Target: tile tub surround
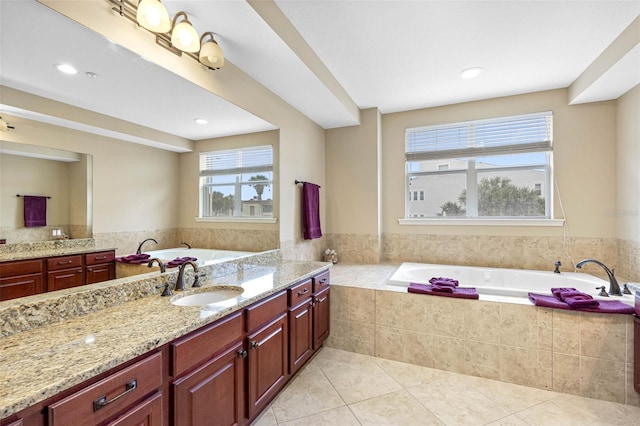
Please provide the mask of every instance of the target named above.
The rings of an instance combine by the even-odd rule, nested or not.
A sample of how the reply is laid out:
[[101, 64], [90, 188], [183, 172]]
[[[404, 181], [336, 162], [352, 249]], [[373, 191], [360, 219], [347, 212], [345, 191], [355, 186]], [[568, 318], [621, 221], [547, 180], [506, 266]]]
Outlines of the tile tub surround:
[[[113, 281], [111, 285], [92, 285], [92, 294], [73, 295], [71, 291], [54, 292], [48, 306], [45, 300], [33, 301], [40, 307], [26, 306], [23, 315], [39, 315], [41, 310], [46, 307], [53, 311], [58, 311], [59, 315], [50, 315], [52, 321], [0, 338], [0, 352], [4, 361], [0, 365], [0, 419], [8, 416], [138, 356], [143, 354], [293, 284], [325, 270], [329, 265], [323, 262], [276, 262], [268, 266], [258, 265], [267, 259], [263, 258], [250, 267], [246, 264], [235, 273], [204, 281], [202, 285], [244, 285], [246, 298], [235, 306], [219, 311], [201, 311], [199, 307], [170, 306], [169, 298], [159, 296], [154, 286], [167, 275], [142, 278], [139, 286], [154, 289], [155, 293], [140, 297], [126, 295], [126, 289], [138, 283]], [[75, 316], [63, 312], [78, 301], [74, 297], [85, 297], [88, 305], [112, 298], [112, 302], [102, 304], [99, 309]], [[0, 306], [10, 309], [0, 309], [0, 321], [4, 322], [20, 310], [18, 301], [0, 302]], [[29, 306], [34, 297], [19, 299]]]
[[398, 265], [338, 265], [332, 267], [331, 335], [325, 345], [334, 348], [454, 372], [636, 406], [640, 406], [640, 395], [633, 390], [633, 317], [629, 315], [608, 315], [548, 309], [533, 306], [474, 300], [468, 300], [410, 294], [405, 289], [385, 284]]

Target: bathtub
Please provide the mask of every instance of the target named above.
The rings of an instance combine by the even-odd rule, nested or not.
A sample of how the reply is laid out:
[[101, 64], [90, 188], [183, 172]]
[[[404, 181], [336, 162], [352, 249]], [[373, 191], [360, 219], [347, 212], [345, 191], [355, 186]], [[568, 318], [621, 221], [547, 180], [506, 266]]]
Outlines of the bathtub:
[[[604, 286], [609, 291], [609, 282], [585, 273], [563, 272], [559, 274], [551, 271], [544, 271], [446, 265], [414, 263], [404, 262], [389, 279], [388, 284], [394, 286], [401, 286], [408, 287], [409, 283], [427, 283], [431, 277], [446, 277], [458, 280], [461, 287], [475, 287], [482, 300], [489, 300], [529, 304], [528, 293], [531, 292], [551, 295], [550, 289], [556, 287], [572, 287], [601, 300], [619, 300], [633, 306], [635, 300], [634, 295], [630, 295], [606, 297], [599, 296], [596, 287]], [[632, 287], [632, 294], [638, 288]]]
[[143, 252], [151, 256], [149, 258], [158, 258], [166, 263], [176, 258], [191, 257], [198, 259], [194, 262], [199, 266], [212, 264], [255, 254], [254, 252], [235, 251], [210, 249], [194, 248], [189, 249], [184, 247], [174, 248]]

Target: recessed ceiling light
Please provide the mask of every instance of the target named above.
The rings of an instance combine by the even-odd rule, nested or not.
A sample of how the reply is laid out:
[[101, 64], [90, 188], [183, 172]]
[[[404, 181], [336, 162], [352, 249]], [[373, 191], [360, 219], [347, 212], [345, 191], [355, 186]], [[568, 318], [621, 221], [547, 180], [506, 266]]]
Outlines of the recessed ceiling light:
[[86, 72], [85, 75], [89, 78], [93, 79], [97, 77], [98, 75], [96, 73], [92, 72]]
[[61, 72], [72, 75], [77, 74], [77, 70], [71, 65], [67, 64], [56, 64], [55, 67]]
[[460, 73], [460, 77], [466, 79], [471, 79], [477, 77], [483, 70], [483, 68], [479, 67], [472, 67], [462, 70]]
[[197, 118], [193, 120], [198, 124], [203, 125], [208, 123], [209, 122], [205, 119], [201, 118]]

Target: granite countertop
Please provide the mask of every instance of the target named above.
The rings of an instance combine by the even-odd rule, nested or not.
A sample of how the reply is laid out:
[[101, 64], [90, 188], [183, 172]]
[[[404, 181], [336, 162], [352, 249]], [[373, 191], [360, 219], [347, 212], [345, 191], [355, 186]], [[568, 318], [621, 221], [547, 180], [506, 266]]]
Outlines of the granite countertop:
[[[22, 245], [21, 249], [11, 250], [0, 250], [0, 263], [10, 261], [25, 260], [52, 257], [71, 255], [90, 253], [104, 251], [117, 250], [113, 247], [96, 247], [92, 244], [80, 245], [66, 245], [64, 240], [58, 244], [54, 244], [57, 242], [52, 242], [51, 246], [47, 246], [43, 247], [35, 245], [31, 249], [30, 245]], [[30, 248], [25, 249], [25, 246]]]
[[[157, 293], [105, 307], [83, 315], [62, 319], [36, 327], [26, 327], [24, 331], [16, 332], [9, 325], [0, 339], [2, 358], [0, 365], [0, 420], [127, 361], [145, 353], [287, 287], [299, 280], [310, 277], [328, 268], [330, 264], [322, 262], [278, 261], [267, 265], [248, 265], [231, 274], [207, 279], [201, 289], [189, 290], [188, 293], [200, 291], [209, 286], [232, 285], [245, 288], [236, 305], [205, 310], [200, 307], [185, 307], [172, 305], [169, 297], [160, 297]], [[103, 303], [102, 299], [125, 292], [128, 286], [134, 286], [134, 280], [115, 280], [113, 284], [102, 284], [87, 286], [92, 288], [78, 290], [77, 294], [65, 291], [52, 293], [50, 305], [57, 305], [56, 309], [62, 310], [76, 303], [79, 294], [98, 305]], [[0, 303], [0, 317], [11, 315], [13, 323], [25, 322], [21, 315], [38, 315], [46, 295], [31, 298], [32, 303], [12, 301]], [[168, 274], [148, 274], [146, 286], [153, 289], [157, 283], [174, 277]]]

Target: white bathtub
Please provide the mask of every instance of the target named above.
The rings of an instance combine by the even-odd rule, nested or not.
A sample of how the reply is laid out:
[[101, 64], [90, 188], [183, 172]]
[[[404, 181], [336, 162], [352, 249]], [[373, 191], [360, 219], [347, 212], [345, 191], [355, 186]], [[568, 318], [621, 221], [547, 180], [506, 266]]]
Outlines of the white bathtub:
[[609, 282], [585, 273], [562, 272], [558, 274], [551, 271], [544, 271], [509, 269], [414, 263], [404, 262], [389, 279], [388, 284], [396, 286], [408, 286], [411, 282], [428, 284], [430, 277], [444, 277], [456, 279], [461, 287], [476, 287], [481, 299], [516, 302], [520, 299], [520, 304], [528, 300], [528, 292], [551, 295], [550, 289], [557, 287], [573, 287], [598, 299], [605, 300], [619, 300], [634, 306], [634, 295], [604, 297], [598, 296], [598, 291], [594, 288], [602, 286], [609, 291]]
[[195, 262], [198, 266], [207, 265], [255, 254], [254, 252], [234, 251], [209, 249], [195, 248], [188, 249], [184, 247], [174, 248], [143, 252], [151, 256], [149, 258], [158, 258], [166, 263], [177, 258], [192, 257], [198, 259]]

